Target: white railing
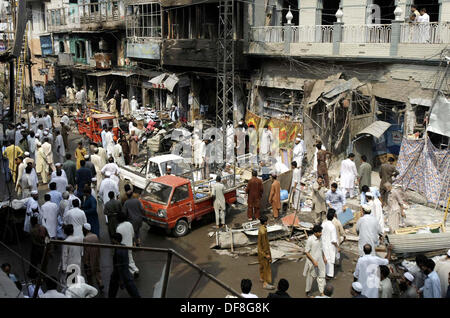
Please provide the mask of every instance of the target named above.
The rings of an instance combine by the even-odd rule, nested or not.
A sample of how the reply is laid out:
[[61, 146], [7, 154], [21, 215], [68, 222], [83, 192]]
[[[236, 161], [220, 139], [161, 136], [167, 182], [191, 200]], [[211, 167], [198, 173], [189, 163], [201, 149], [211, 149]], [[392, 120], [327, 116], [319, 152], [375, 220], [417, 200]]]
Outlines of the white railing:
[[343, 27], [342, 42], [347, 43], [391, 43], [391, 24], [380, 25], [382, 24], [364, 25], [345, 25], [344, 23]]
[[266, 26], [264, 27], [252, 27], [251, 30], [252, 37], [252, 41], [264, 42], [275, 43], [279, 43], [284, 42], [284, 27], [280, 26]]
[[333, 29], [334, 29], [332, 25], [301, 25], [299, 26], [292, 27], [293, 30], [292, 35], [292, 43], [331, 43], [333, 40]]
[[417, 23], [401, 24], [401, 34], [400, 43], [424, 43], [433, 44], [450, 43], [450, 22], [437, 23], [439, 22], [434, 22], [432, 23]]

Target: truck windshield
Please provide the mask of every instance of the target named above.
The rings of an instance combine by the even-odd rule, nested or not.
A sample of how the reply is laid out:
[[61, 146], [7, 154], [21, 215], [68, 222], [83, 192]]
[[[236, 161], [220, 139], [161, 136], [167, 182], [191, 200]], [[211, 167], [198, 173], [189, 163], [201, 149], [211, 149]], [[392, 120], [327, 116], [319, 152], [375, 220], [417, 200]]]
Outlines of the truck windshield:
[[159, 183], [153, 182], [149, 182], [142, 196], [143, 199], [152, 202], [164, 205], [167, 205], [170, 195], [172, 191], [172, 187]]
[[191, 167], [190, 166], [186, 161], [185, 159], [176, 159], [178, 160], [173, 160], [161, 163], [161, 169], [164, 176], [166, 174], [166, 170], [168, 165], [171, 166], [172, 172], [172, 174], [178, 176], [182, 176], [191, 171]]

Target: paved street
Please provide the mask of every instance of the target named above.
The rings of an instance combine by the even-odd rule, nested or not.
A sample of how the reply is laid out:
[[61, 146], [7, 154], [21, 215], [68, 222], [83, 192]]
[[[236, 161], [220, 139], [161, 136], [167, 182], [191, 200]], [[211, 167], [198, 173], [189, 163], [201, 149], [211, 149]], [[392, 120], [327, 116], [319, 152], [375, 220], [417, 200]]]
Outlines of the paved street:
[[[192, 230], [187, 236], [179, 238], [167, 236], [163, 230], [155, 228], [150, 229], [145, 222], [141, 229], [142, 246], [166, 248], [172, 248], [194, 263], [203, 268], [223, 282], [237, 291], [240, 291], [240, 282], [242, 278], [250, 278], [253, 283], [252, 292], [261, 297], [266, 297], [268, 293], [259, 282], [259, 274], [258, 265], [248, 265], [257, 261], [257, 256], [241, 256], [234, 258], [227, 255], [220, 255], [209, 246], [215, 241], [214, 237], [209, 238], [208, 233], [212, 231], [214, 223], [212, 214], [198, 222], [193, 223]], [[133, 254], [137, 266], [140, 270], [140, 276], [135, 280], [142, 297], [152, 297], [155, 283], [159, 280], [166, 260], [166, 254], [153, 253], [140, 251]], [[289, 293], [293, 297], [304, 297], [305, 280], [303, 276], [304, 259], [298, 262], [285, 260], [276, 262], [271, 266], [275, 285], [280, 278], [286, 278], [290, 283]], [[188, 297], [198, 278], [197, 272], [184, 263], [174, 257], [169, 284], [168, 297]], [[352, 281], [353, 261], [356, 256], [349, 252], [342, 252], [343, 261], [342, 268], [332, 282], [335, 288], [335, 297], [349, 297], [349, 289]], [[227, 295], [226, 291], [206, 278], [202, 278], [193, 294], [193, 297], [223, 297]], [[101, 269], [106, 291], [107, 293], [112, 264], [112, 251], [107, 249], [101, 249]], [[8, 262], [12, 264], [14, 272], [22, 279], [24, 277], [20, 260], [4, 249], [0, 249], [0, 257], [1, 263]], [[227, 224], [242, 223], [246, 221], [245, 207], [237, 205], [226, 218]], [[99, 203], [98, 208], [101, 232], [100, 240], [104, 243], [110, 243], [104, 216], [102, 212], [103, 207]], [[22, 238], [19, 244], [10, 245], [14, 250], [19, 251], [28, 259], [29, 251], [29, 238]], [[56, 250], [49, 263], [49, 272], [56, 275], [60, 254]], [[80, 137], [80, 136], [74, 134], [70, 136], [71, 153]], [[47, 190], [42, 184], [39, 189], [41, 202]], [[129, 297], [125, 290], [119, 290], [118, 297]]]

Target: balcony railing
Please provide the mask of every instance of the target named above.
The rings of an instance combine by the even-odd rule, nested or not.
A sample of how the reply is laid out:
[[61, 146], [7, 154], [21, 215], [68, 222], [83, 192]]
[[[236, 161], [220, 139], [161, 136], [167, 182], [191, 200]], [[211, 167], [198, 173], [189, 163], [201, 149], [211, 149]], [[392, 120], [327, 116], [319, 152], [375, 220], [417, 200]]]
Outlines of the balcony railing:
[[426, 43], [433, 44], [450, 43], [450, 23], [446, 22], [442, 23], [435, 22], [433, 23], [419, 23], [401, 24], [401, 34], [400, 43]]
[[119, 21], [124, 20], [125, 12], [123, 0], [107, 0], [102, 2], [76, 5], [73, 4], [60, 8], [51, 9], [47, 10], [47, 25], [49, 31], [57, 31], [63, 29], [73, 29], [79, 28], [83, 25], [93, 23], [99, 23]]
[[331, 43], [333, 39], [332, 37], [333, 29], [332, 25], [302, 25], [293, 27], [293, 36], [292, 43]]
[[252, 27], [251, 30], [252, 40], [255, 41], [261, 42], [278, 43], [284, 42], [284, 27], [280, 26], [267, 26], [263, 27]]
[[382, 24], [364, 25], [347, 25], [343, 24], [343, 35], [342, 42], [347, 43], [391, 43], [391, 24], [380, 25]]

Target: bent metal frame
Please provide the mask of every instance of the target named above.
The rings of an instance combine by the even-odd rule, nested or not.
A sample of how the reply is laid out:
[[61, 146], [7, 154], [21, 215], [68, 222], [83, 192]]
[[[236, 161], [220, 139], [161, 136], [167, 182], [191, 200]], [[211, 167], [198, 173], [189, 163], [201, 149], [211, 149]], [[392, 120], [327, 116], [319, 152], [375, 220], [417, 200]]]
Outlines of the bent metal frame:
[[42, 261], [38, 279], [34, 293], [33, 298], [37, 297], [38, 290], [42, 283], [43, 271], [45, 274], [48, 261], [49, 252], [52, 245], [61, 245], [86, 246], [97, 247], [102, 248], [123, 249], [138, 251], [154, 252], [167, 254], [166, 264], [164, 268], [162, 285], [161, 298], [167, 298], [167, 292], [170, 273], [172, 261], [172, 257], [175, 256], [195, 270], [199, 273], [199, 277], [190, 292], [188, 298], [190, 298], [196, 289], [202, 277], [204, 276], [218, 285], [234, 296], [242, 298], [240, 294], [232, 288], [219, 280], [215, 277], [174, 250], [165, 248], [141, 247], [131, 247], [120, 245], [97, 243], [81, 243], [47, 239], [46, 242]]

